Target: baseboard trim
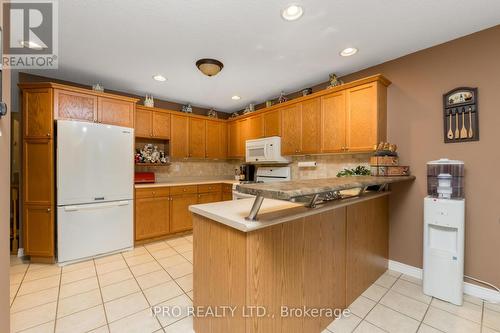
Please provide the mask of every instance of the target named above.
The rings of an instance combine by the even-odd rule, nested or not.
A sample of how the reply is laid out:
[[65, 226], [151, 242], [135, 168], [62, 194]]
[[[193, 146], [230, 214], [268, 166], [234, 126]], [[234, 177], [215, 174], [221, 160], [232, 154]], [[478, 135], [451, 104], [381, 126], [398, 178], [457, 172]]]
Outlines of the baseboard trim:
[[[489, 302], [500, 303], [500, 293], [492, 289], [487, 288], [474, 284], [468, 282], [464, 282], [464, 294], [480, 298]], [[388, 269], [404, 274], [411, 276], [418, 279], [422, 279], [423, 274], [423, 270], [420, 268], [408, 265], [397, 261], [389, 260]]]

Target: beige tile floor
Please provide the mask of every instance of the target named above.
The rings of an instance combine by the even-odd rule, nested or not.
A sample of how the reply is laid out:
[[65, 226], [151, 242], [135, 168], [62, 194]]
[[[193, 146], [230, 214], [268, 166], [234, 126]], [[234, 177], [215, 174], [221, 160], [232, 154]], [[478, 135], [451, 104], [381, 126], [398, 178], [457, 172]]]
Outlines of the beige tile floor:
[[176, 317], [162, 316], [152, 316], [150, 307], [158, 305], [177, 305], [185, 307], [192, 305], [192, 235], [176, 238], [136, 247], [133, 251], [108, 256], [62, 267], [55, 265], [29, 264], [23, 262], [15, 256], [11, 257], [10, 278], [11, 332], [42, 333], [49, 332], [94, 333], [115, 332], [124, 333], [129, 332], [148, 333], [152, 332], [181, 333], [192, 333], [192, 319], [185, 314]]
[[[186, 307], [192, 305], [192, 236], [185, 236], [137, 247], [132, 251], [66, 266], [61, 268], [56, 265], [27, 264], [15, 257], [11, 257], [11, 332], [30, 332], [34, 333], [57, 332], [125, 333], [130, 332], [148, 333], [153, 332], [178, 333], [192, 333], [192, 319], [185, 314], [175, 317], [151, 315], [151, 307], [157, 305]], [[389, 270], [361, 295], [350, 307], [353, 315], [333, 321], [323, 333], [351, 333], [403, 332], [436, 333], [442, 332], [457, 333], [500, 333], [500, 305], [486, 303], [479, 299], [467, 296], [461, 308], [422, 294], [421, 281]]]
[[380, 332], [409, 333], [415, 332], [424, 333], [500, 333], [500, 304], [492, 304], [484, 302], [480, 299], [465, 295], [463, 306], [456, 306], [425, 295], [422, 291], [422, 281], [396, 272], [388, 271], [369, 288], [357, 299], [351, 304], [350, 309], [353, 315], [335, 320], [323, 333], [376, 333]]

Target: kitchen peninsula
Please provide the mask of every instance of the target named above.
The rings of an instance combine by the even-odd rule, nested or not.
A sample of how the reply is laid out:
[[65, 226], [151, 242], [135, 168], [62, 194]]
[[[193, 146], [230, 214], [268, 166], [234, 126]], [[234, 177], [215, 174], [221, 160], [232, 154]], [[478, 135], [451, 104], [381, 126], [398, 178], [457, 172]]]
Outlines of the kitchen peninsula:
[[[317, 317], [281, 316], [282, 308], [344, 309], [388, 269], [388, 191], [364, 191], [368, 187], [375, 185], [385, 188], [387, 183], [410, 181], [415, 177], [345, 177], [347, 178], [283, 182], [279, 184], [260, 184], [238, 185], [240, 191], [257, 195], [256, 199], [251, 199], [190, 206], [193, 217], [194, 251], [194, 306], [237, 306], [234, 317], [194, 317], [194, 328], [197, 333], [252, 332], [322, 332], [334, 318], [325, 315]], [[339, 192], [339, 199], [312, 205], [310, 200], [296, 200], [306, 195], [316, 199], [326, 193], [358, 188], [360, 195], [348, 197]], [[262, 307], [266, 312], [265, 316], [248, 316], [248, 307]], [[255, 220], [246, 218], [257, 201], [261, 201], [259, 205], [259, 213]], [[296, 202], [286, 201], [294, 198]]]

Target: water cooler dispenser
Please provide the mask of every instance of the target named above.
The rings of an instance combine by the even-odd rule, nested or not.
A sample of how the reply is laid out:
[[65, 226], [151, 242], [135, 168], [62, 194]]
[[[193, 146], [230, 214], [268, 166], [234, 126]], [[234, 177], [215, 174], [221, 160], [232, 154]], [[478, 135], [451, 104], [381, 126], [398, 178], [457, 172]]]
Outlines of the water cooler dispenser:
[[464, 187], [464, 163], [460, 161], [441, 159], [427, 163], [428, 186], [428, 195], [424, 200], [424, 247], [423, 290], [425, 294], [462, 306], [463, 300], [464, 254], [465, 210]]

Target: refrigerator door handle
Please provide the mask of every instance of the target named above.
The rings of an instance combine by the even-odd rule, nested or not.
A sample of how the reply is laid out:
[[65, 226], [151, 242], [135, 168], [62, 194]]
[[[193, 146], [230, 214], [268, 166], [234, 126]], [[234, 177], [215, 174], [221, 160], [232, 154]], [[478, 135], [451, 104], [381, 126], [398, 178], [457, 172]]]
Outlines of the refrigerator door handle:
[[129, 201], [118, 201], [116, 202], [110, 202], [94, 204], [82, 205], [76, 205], [66, 206], [65, 205], [64, 210], [68, 212], [73, 211], [77, 211], [93, 209], [98, 209], [112, 207], [129, 205]]

